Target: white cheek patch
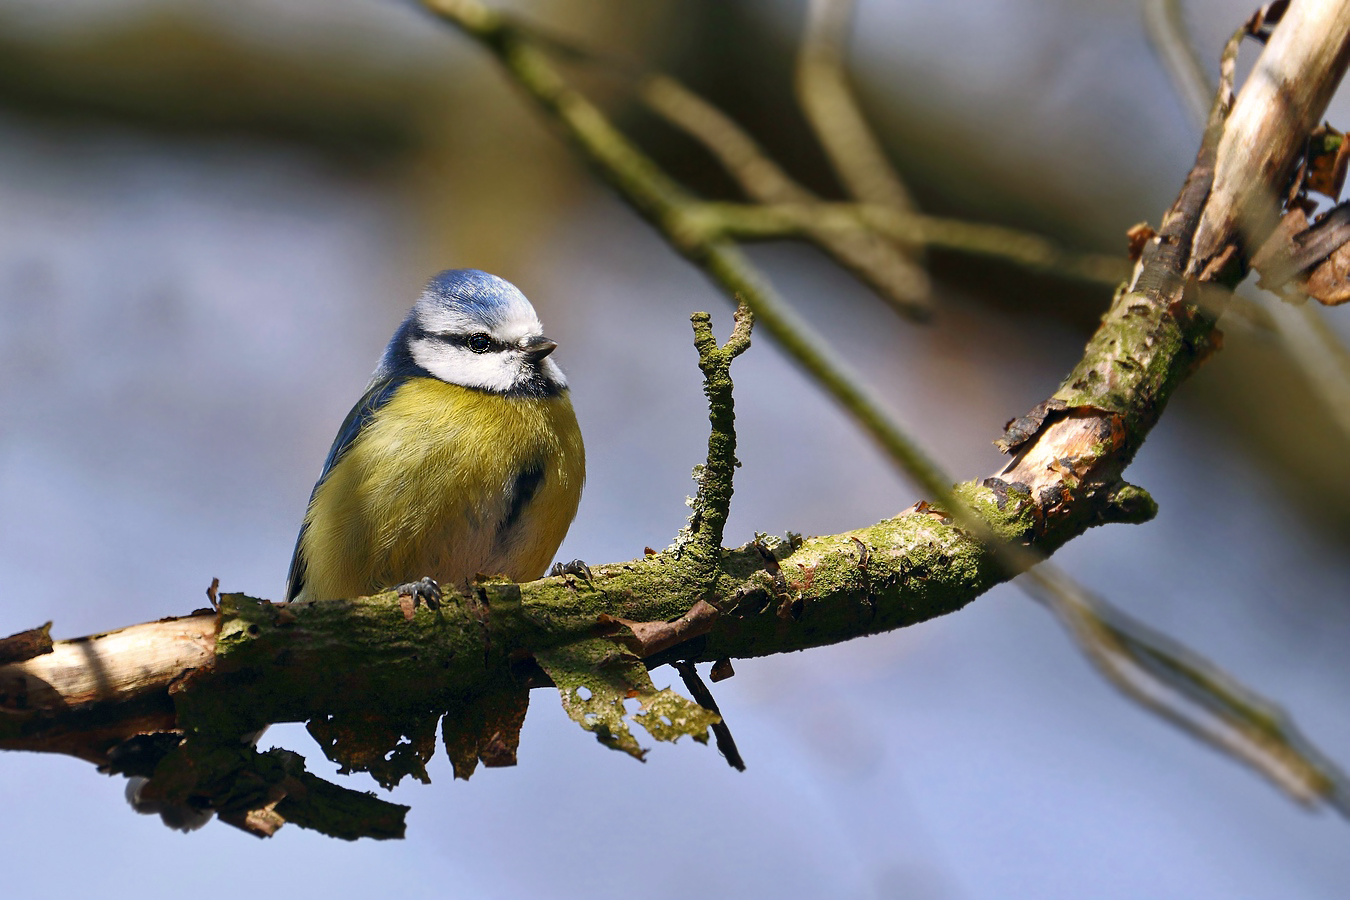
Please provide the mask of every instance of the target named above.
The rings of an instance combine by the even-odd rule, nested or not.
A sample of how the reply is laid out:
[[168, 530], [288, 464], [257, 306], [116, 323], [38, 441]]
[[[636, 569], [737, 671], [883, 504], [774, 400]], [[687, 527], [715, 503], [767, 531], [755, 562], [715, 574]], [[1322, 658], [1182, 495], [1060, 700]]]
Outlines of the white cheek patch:
[[505, 392], [514, 387], [522, 374], [522, 361], [513, 354], [500, 352], [474, 353], [466, 348], [455, 346], [434, 338], [422, 338], [411, 341], [410, 350], [413, 360], [435, 377], [448, 383], [495, 392]]

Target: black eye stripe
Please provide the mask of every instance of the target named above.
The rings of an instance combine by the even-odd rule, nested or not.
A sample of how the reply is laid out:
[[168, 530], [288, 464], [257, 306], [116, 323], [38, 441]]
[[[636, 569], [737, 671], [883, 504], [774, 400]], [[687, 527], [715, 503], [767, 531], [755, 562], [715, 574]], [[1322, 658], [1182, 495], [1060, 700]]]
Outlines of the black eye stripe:
[[449, 333], [436, 335], [438, 339], [450, 345], [464, 348], [476, 353], [485, 353], [491, 351], [499, 351], [507, 349], [507, 345], [484, 332], [477, 332], [472, 334]]

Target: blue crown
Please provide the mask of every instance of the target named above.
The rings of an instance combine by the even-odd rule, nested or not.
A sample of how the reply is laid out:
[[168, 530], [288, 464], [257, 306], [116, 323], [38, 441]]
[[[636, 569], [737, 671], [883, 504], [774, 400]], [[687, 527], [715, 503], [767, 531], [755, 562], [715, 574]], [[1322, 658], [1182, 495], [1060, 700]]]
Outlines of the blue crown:
[[503, 311], [523, 303], [528, 306], [528, 300], [513, 284], [497, 276], [475, 269], [454, 269], [442, 272], [432, 278], [426, 286], [424, 297], [447, 307], [457, 307], [488, 322], [500, 319]]

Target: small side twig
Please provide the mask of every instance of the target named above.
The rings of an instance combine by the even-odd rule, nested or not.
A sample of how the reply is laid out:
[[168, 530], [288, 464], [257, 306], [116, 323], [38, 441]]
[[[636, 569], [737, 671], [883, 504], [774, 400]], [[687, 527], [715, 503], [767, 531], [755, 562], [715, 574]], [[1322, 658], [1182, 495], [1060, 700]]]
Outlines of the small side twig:
[[797, 61], [796, 84], [798, 100], [815, 135], [825, 151], [835, 172], [851, 196], [858, 200], [901, 211], [913, 210], [915, 205], [909, 191], [891, 165], [863, 115], [850, 84], [844, 63], [844, 47], [853, 12], [853, 0], [811, 0]]
[[737, 747], [728, 725], [709, 689], [698, 674], [693, 662], [680, 661], [673, 663], [694, 700], [701, 706], [720, 716], [719, 721], [710, 726], [718, 749], [729, 764], [739, 771], [744, 771], [746, 767]]
[[50, 633], [52, 623], [50, 621], [39, 627], [26, 630], [0, 639], [0, 665], [24, 661], [53, 652], [53, 644]]
[[735, 457], [736, 444], [733, 387], [730, 372], [731, 362], [749, 347], [754, 317], [745, 301], [739, 301], [734, 317], [735, 324], [732, 334], [724, 345], [719, 346], [712, 331], [710, 313], [698, 312], [691, 315], [700, 368], [704, 376], [704, 390], [709, 406], [710, 431], [706, 464], [695, 471], [698, 486], [685, 538], [680, 544], [682, 551], [692, 551], [712, 565], [720, 558], [723, 533], [733, 491], [734, 470], [739, 464]]
[[745, 241], [806, 237], [816, 240], [825, 235], [874, 232], [904, 243], [999, 261], [1030, 271], [1112, 288], [1129, 276], [1129, 264], [1119, 255], [1072, 252], [1044, 237], [1001, 226], [930, 216], [875, 205], [827, 202], [746, 204], [707, 202], [691, 207], [687, 214], [709, 238], [725, 237]]
[[1145, 0], [1143, 7], [1144, 20], [1148, 36], [1176, 90], [1192, 118], [1200, 126], [1204, 126], [1215, 90], [1195, 49], [1186, 26], [1180, 0]]

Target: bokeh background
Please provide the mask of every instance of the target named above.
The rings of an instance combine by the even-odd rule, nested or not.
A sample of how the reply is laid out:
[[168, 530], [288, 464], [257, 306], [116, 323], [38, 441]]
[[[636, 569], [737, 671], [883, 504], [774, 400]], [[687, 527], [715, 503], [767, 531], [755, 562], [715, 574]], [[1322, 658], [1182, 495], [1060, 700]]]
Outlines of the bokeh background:
[[[731, 306], [594, 179], [476, 46], [403, 1], [0, 0], [0, 634], [52, 620], [57, 638], [92, 633], [196, 608], [213, 575], [228, 589], [277, 597], [309, 490], [333, 434], [421, 283], [440, 268], [476, 265], [514, 280], [536, 303], [570, 378], [591, 461], [587, 492], [560, 557], [613, 562], [668, 543], [683, 521], [691, 467], [703, 456], [707, 421], [686, 317], [707, 308], [724, 335]], [[1257, 777], [1127, 703], [1097, 677], [1046, 613], [1007, 586], [925, 626], [802, 654], [744, 662], [715, 690], [750, 767], [740, 775], [699, 744], [655, 747], [645, 765], [603, 749], [536, 691], [517, 766], [455, 783], [443, 756], [432, 762], [433, 786], [403, 785], [392, 798], [413, 805], [405, 842], [344, 844], [291, 827], [265, 843], [218, 824], [186, 837], [126, 810], [121, 784], [70, 758], [7, 753], [0, 761], [0, 880], [12, 897], [280, 896], [521, 897], [1143, 898], [1342, 898], [1350, 881], [1350, 824], [1297, 808]], [[1055, 559], [1114, 603], [1197, 649], [1283, 706], [1326, 753], [1350, 766], [1347, 444], [1283, 345], [1258, 320], [1230, 317], [1226, 348], [1186, 385], [1128, 474], [1161, 503], [1154, 524], [1097, 529]], [[1164, 210], [1191, 162], [1198, 137], [1149, 46], [1138, 6], [1123, 0], [861, 0], [853, 49], [855, 81], [886, 145], [926, 210], [1037, 229], [1079, 248], [1123, 251], [1123, 229]], [[985, 476], [999, 464], [990, 439], [1058, 384], [1109, 298], [1103, 292], [937, 255], [939, 314], [931, 327], [909, 326], [812, 250], [785, 243], [753, 251], [786, 295], [858, 367], [957, 478]], [[839, 194], [791, 99], [791, 60], [805, 4], [748, 0], [546, 1], [514, 6], [557, 32], [673, 72], [735, 114], [809, 186]], [[918, 495], [765, 338], [736, 367], [741, 469], [727, 543], [761, 532], [832, 533], [895, 514]], [[729, 184], [697, 150], [601, 84], [608, 109], [653, 153], [709, 196], [733, 196]], [[1237, 0], [1196, 0], [1186, 11], [1208, 60], [1251, 8]], [[300, 726], [280, 726], [265, 737], [332, 771]], [[1326, 316], [1348, 338], [1350, 312]], [[1350, 121], [1344, 96], [1331, 119]]]

